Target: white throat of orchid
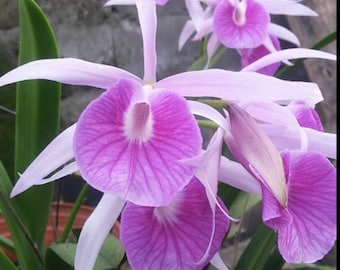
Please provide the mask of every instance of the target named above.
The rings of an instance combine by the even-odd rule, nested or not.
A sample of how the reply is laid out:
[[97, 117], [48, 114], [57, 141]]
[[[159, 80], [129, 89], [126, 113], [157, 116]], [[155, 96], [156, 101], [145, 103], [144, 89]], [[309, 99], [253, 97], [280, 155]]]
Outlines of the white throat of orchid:
[[238, 0], [240, 1], [235, 1], [233, 15], [232, 15], [233, 17], [232, 18], [234, 22], [237, 26], [242, 26], [246, 24], [246, 13], [247, 7], [246, 0]]
[[133, 102], [131, 104], [127, 110], [124, 117], [124, 133], [128, 140], [135, 142], [143, 143], [147, 141], [151, 138], [153, 129], [153, 121], [150, 106], [147, 101], [147, 100], [144, 96], [143, 98], [139, 98]]
[[174, 199], [168, 204], [167, 205], [154, 208], [153, 214], [160, 223], [165, 224], [169, 224], [176, 223], [177, 219], [177, 215], [180, 207], [181, 207], [181, 201], [182, 201], [180, 192], [178, 193]]

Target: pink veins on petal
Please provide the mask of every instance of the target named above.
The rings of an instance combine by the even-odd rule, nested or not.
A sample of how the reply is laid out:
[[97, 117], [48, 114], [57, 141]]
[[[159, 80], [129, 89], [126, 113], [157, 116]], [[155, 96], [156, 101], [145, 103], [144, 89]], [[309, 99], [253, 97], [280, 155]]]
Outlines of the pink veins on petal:
[[[200, 260], [207, 249], [213, 224], [212, 219], [213, 214], [203, 185], [194, 177], [191, 182], [181, 191], [174, 198], [169, 204], [159, 207], [146, 207], [128, 203], [123, 211], [122, 215], [120, 233], [120, 239], [126, 251], [128, 260], [133, 269], [201, 269], [205, 266], [197, 264]], [[229, 220], [220, 209], [216, 209], [216, 228], [211, 248], [208, 256], [204, 264], [207, 264], [218, 251], [220, 249], [222, 241], [229, 226]], [[222, 206], [223, 201], [219, 200]]]
[[195, 156], [201, 151], [202, 139], [195, 119], [189, 110], [186, 100], [175, 93], [168, 91], [148, 89], [148, 91], [138, 84], [129, 81], [121, 80], [113, 87], [108, 90], [98, 98], [90, 103], [80, 117], [75, 131], [74, 144], [75, 157], [81, 173], [85, 180], [92, 186], [100, 191], [115, 194], [125, 199], [140, 205], [159, 206], [168, 203], [178, 191], [182, 189], [190, 180], [194, 173], [194, 168], [179, 162], [179, 160]]
[[231, 5], [230, 1], [226, 0], [222, 0], [216, 7], [214, 15], [214, 26], [217, 36], [221, 43], [230, 48], [253, 48], [261, 45], [267, 33], [267, 29], [270, 19], [269, 13], [259, 4], [252, 0], [236, 1], [236, 2], [240, 3], [236, 6]]
[[263, 186], [263, 219], [265, 224], [270, 227], [278, 233], [278, 248], [285, 261], [291, 263], [312, 263], [321, 259], [328, 253], [335, 243], [336, 235], [336, 171], [332, 164], [321, 154], [317, 152], [303, 152], [298, 150], [282, 152], [282, 157], [284, 164], [288, 188], [288, 204], [285, 209], [277, 202], [271, 193]]

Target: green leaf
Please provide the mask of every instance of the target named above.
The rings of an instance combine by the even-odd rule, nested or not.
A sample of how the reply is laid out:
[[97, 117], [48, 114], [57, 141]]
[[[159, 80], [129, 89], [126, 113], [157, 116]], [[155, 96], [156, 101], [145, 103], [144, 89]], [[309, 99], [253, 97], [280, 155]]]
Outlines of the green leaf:
[[254, 235], [246, 248], [242, 254], [234, 270], [245, 270], [243, 269], [252, 270], [258, 270], [265, 269], [264, 267], [269, 257], [272, 253], [276, 245], [276, 240], [277, 238], [274, 232], [263, 224], [261, 224]]
[[[44, 81], [29, 81], [17, 84], [16, 113], [15, 164], [15, 172], [23, 172], [30, 163], [43, 148], [58, 134], [59, 128], [59, 106], [61, 93], [60, 84]], [[58, 57], [58, 53], [54, 36], [48, 21], [41, 9], [33, 0], [19, 0], [20, 34], [19, 64], [23, 64], [29, 61], [37, 59]], [[15, 198], [18, 207], [19, 215], [28, 229], [34, 241], [38, 247], [42, 249], [45, 229], [50, 207], [50, 203], [53, 197], [54, 184], [50, 184], [37, 187], [34, 187]]]
[[333, 266], [322, 265], [314, 264], [298, 264], [292, 269], [297, 270], [336, 270], [337, 268]]
[[73, 270], [74, 268], [74, 261], [76, 250], [76, 246], [78, 246], [74, 243], [63, 243], [59, 244], [54, 244], [49, 247], [46, 252], [45, 266], [45, 270], [61, 270], [59, 269], [68, 270]]
[[285, 262], [280, 253], [276, 245], [274, 252], [273, 250], [273, 252], [269, 257], [263, 269], [282, 269], [283, 265], [284, 267]]
[[14, 262], [11, 262], [5, 254], [0, 250], [0, 262], [1, 270], [17, 270], [17, 267], [12, 263]]
[[[1, 246], [14, 253], [15, 253], [15, 249], [13, 241], [6, 237], [0, 234], [0, 246]], [[2, 215], [0, 213], [0, 222], [3, 219], [4, 220]]]
[[107, 238], [105, 240], [101, 249], [95, 265], [94, 270], [100, 270], [116, 268], [118, 267], [120, 263], [124, 256], [125, 252], [120, 242], [116, 237], [111, 234], [109, 234]]
[[[46, 253], [46, 270], [58, 270], [62, 269], [68, 270], [68, 269], [72, 270], [74, 266], [74, 260], [76, 251], [77, 243], [58, 243], [50, 246]], [[97, 258], [94, 268], [94, 270], [102, 270], [117, 269], [120, 263], [123, 258], [125, 253], [118, 239], [111, 234], [105, 240]]]
[[33, 242], [24, 225], [18, 216], [16, 212], [17, 207], [18, 207], [17, 203], [9, 198], [9, 195], [12, 189], [12, 184], [1, 162], [0, 163], [0, 206], [2, 214], [6, 221], [10, 231], [11, 236], [15, 245], [15, 249], [18, 259], [20, 262], [20, 269], [25, 270], [39, 269], [41, 262], [38, 255]]

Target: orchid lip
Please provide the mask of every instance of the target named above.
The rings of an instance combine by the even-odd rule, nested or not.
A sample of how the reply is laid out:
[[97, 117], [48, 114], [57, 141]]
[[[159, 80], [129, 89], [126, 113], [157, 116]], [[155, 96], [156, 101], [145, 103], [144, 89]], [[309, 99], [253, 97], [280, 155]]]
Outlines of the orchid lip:
[[148, 103], [144, 102], [140, 102], [132, 105], [128, 110], [125, 115], [124, 124], [125, 134], [127, 138], [131, 141], [146, 142], [151, 138], [152, 134], [152, 117], [150, 111], [150, 107]]
[[235, 7], [233, 14], [233, 20], [236, 25], [241, 26], [245, 25], [246, 23], [246, 18], [245, 14], [246, 10], [246, 5], [245, 1], [241, 2], [240, 2], [237, 7]]

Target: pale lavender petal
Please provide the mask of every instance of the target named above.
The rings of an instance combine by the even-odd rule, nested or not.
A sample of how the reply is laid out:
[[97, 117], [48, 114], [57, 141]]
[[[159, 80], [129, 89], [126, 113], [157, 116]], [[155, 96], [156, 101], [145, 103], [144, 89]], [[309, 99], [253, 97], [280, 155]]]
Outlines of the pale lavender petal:
[[212, 214], [210, 206], [203, 186], [194, 178], [174, 199], [170, 204], [158, 208], [138, 206], [128, 202], [122, 214], [121, 221], [120, 239], [126, 251], [128, 260], [133, 269], [199, 269], [209, 262], [220, 248], [222, 240], [229, 226], [229, 221], [218, 208], [216, 211], [216, 228], [212, 245], [209, 255], [204, 264], [200, 265], [196, 265], [205, 252], [209, 242], [212, 225]]
[[210, 106], [207, 105], [200, 102], [194, 101], [190, 101], [189, 99], [188, 103], [190, 110], [193, 114], [201, 116], [211, 120], [217, 124], [222, 128], [227, 131], [227, 123], [225, 118], [216, 110]]
[[225, 136], [225, 141], [235, 158], [252, 174], [271, 190], [278, 201], [279, 201], [281, 205], [287, 205], [287, 188], [282, 161], [279, 153], [275, 146], [272, 142], [260, 128], [255, 121], [245, 110], [233, 103], [230, 103], [228, 110], [230, 118], [231, 131], [231, 135]]
[[183, 96], [192, 97], [215, 97], [230, 101], [277, 101], [286, 102], [295, 99], [301, 99], [311, 106], [323, 100], [322, 94], [317, 84], [306, 82], [286, 81], [254, 72], [237, 72], [218, 69], [211, 69], [207, 70], [195, 71], [181, 73], [165, 78], [155, 83], [155, 88], [171, 90]]
[[212, 33], [208, 41], [207, 46], [207, 62], [206, 67], [208, 68], [210, 64], [210, 62], [213, 56], [218, 49], [220, 45], [220, 41], [218, 39], [217, 35], [214, 33]]
[[[255, 1], [251, 0], [240, 2], [239, 6], [244, 2], [246, 9], [245, 11], [239, 11], [238, 6], [234, 7], [228, 0], [223, 0], [216, 7], [214, 15], [214, 22], [215, 32], [220, 40], [226, 47], [233, 48], [253, 48], [259, 46], [262, 42], [267, 32], [267, 28], [270, 21], [270, 16], [264, 8]], [[241, 19], [237, 17], [245, 17]], [[245, 12], [245, 14], [241, 13]]]
[[[307, 140], [307, 145], [306, 151], [317, 151], [330, 158], [336, 159], [337, 155], [337, 147], [336, 134], [323, 132], [308, 128], [301, 128], [301, 132], [298, 130], [291, 127], [291, 126], [279, 124], [275, 125], [269, 124], [259, 124], [263, 130], [276, 146], [279, 150], [292, 149], [302, 149], [303, 140]], [[306, 137], [307, 138], [302, 138], [302, 135]]]
[[219, 178], [218, 176], [219, 181], [249, 193], [260, 195], [261, 193], [261, 188], [260, 184], [240, 163], [230, 160], [222, 155], [220, 163]]
[[296, 48], [292, 48], [290, 49], [285, 49], [280, 51], [274, 52], [263, 57], [242, 69], [242, 71], [255, 71], [272, 64], [286, 60], [296, 59], [303, 58], [317, 58], [329, 60], [336, 61], [336, 55], [330, 53], [312, 49]]
[[308, 150], [311, 151], [317, 151], [330, 158], [335, 159], [337, 158], [337, 134], [331, 133], [321, 132], [314, 129], [307, 128], [303, 128], [308, 138], [309, 142], [309, 146]]
[[286, 125], [293, 128], [298, 129], [299, 125], [295, 117], [287, 107], [288, 106], [282, 106], [276, 103], [272, 102], [240, 102], [236, 104], [238, 104], [241, 108], [245, 110], [259, 123], [266, 123], [274, 125]]
[[104, 194], [93, 212], [90, 216], [86, 221], [83, 227], [78, 241], [76, 253], [75, 258], [75, 270], [92, 270], [96, 261], [98, 255], [101, 247], [105, 239], [108, 235], [114, 223], [117, 219], [123, 208], [125, 203], [125, 201], [118, 197], [113, 195], [108, 194]]
[[194, 25], [192, 21], [187, 21], [183, 27], [180, 34], [178, 44], [178, 50], [180, 51], [183, 47], [187, 41], [190, 37], [195, 31]]
[[136, 2], [136, 0], [108, 0], [104, 5], [104, 6], [119, 5], [134, 5]]
[[[308, 139], [304, 131], [299, 124], [295, 117], [287, 107], [271, 102], [241, 102], [237, 104], [248, 112], [257, 122], [263, 128], [267, 135], [271, 135], [277, 133], [279, 138], [290, 137], [296, 137], [294, 149], [299, 148], [302, 150], [308, 150]], [[268, 127], [271, 132], [267, 134]], [[276, 139], [274, 139], [274, 144], [276, 144]], [[272, 140], [272, 136], [269, 136]]]
[[78, 166], [76, 162], [72, 162], [66, 165], [61, 169], [51, 176], [43, 179], [38, 183], [35, 185], [40, 185], [48, 183], [56, 180], [71, 174], [77, 171], [78, 171]]
[[[241, 49], [239, 50], [241, 57], [242, 67], [244, 68], [246, 67], [252, 63], [266, 55], [272, 53], [263, 45], [258, 46], [258, 47], [250, 49]], [[256, 71], [263, 74], [270, 75], [270, 76], [274, 75], [280, 66], [280, 62], [276, 62], [276, 63], [269, 65], [257, 70]], [[272, 36], [270, 36], [271, 41], [276, 50], [280, 50], [281, 49], [279, 41], [276, 37]]]
[[335, 243], [337, 227], [336, 226], [336, 171], [332, 164], [321, 153], [313, 152], [289, 151], [282, 154], [288, 186], [288, 204], [286, 208], [281, 207], [275, 200], [270, 192], [263, 188], [263, 219], [266, 225], [270, 227], [278, 233], [278, 248], [285, 261], [292, 263], [312, 263], [321, 259], [328, 253]]
[[216, 269], [221, 270], [228, 270], [228, 268], [224, 263], [219, 253], [216, 253], [213, 258], [212, 258], [210, 262]]
[[185, 0], [186, 7], [190, 17], [193, 23], [196, 30], [200, 29], [202, 24], [204, 20], [204, 11], [200, 2], [201, 1], [193, 0]]
[[88, 106], [80, 117], [75, 136], [75, 156], [81, 173], [88, 183], [101, 191], [119, 195], [123, 198], [141, 205], [159, 206], [170, 201], [174, 195], [188, 183], [194, 174], [194, 168], [190, 167], [179, 162], [179, 160], [195, 156], [201, 152], [202, 140], [196, 120], [189, 110], [189, 106], [184, 98], [170, 91], [152, 90], [144, 103], [150, 110], [150, 125], [147, 129], [146, 136], [138, 140], [130, 136], [128, 126], [127, 117], [130, 107], [134, 108], [134, 98], [144, 92], [142, 86], [133, 84], [127, 81], [121, 81], [114, 87], [110, 89]]
[[62, 58], [58, 59], [46, 59], [33, 61], [18, 67], [10, 71], [1, 77], [0, 78], [0, 86], [2, 86], [20, 81], [36, 79], [43, 79], [55, 81], [62, 83], [74, 85], [78, 85], [91, 86], [99, 88], [106, 89], [113, 85], [120, 79], [126, 79], [136, 81], [141, 81], [141, 79], [134, 75], [126, 71], [109, 65], [99, 64], [72, 58]]
[[13, 197], [35, 185], [41, 184], [45, 183], [44, 177], [48, 176], [49, 174], [58, 169], [63, 165], [70, 161], [74, 157], [73, 148], [73, 138], [76, 127], [76, 123], [65, 130], [60, 134], [38, 155], [21, 175], [19, 179], [15, 185], [11, 193], [11, 197]]
[[286, 28], [280, 25], [272, 23], [271, 22], [268, 26], [268, 33], [277, 37], [277, 38], [285, 40], [290, 42], [296, 45], [296, 46], [300, 46], [300, 43], [297, 36], [292, 32]]
[[197, 30], [197, 34], [193, 37], [193, 40], [197, 41], [201, 40], [201, 39], [209, 34], [214, 32], [213, 19], [213, 17], [206, 19], [202, 24], [200, 29]]
[[144, 83], [154, 83], [156, 80], [156, 67], [157, 63], [156, 48], [156, 31], [157, 25], [156, 6], [154, 1], [136, 0], [136, 4], [138, 12], [139, 21], [142, 33], [143, 43], [144, 68]]
[[270, 0], [257, 0], [257, 2], [261, 4], [268, 12], [272, 14], [283, 15], [307, 16], [319, 16], [316, 12], [304, 5], [295, 0], [274, 0], [276, 1]]
[[322, 125], [321, 120], [318, 114], [315, 109], [308, 106], [304, 101], [300, 100], [293, 100], [292, 102], [288, 104], [287, 108], [292, 112], [301, 126], [304, 127], [315, 129], [320, 131], [324, 131], [324, 129]]
[[168, 4], [166, 3], [170, 0], [155, 0], [156, 4], [159, 5], [163, 5]]

